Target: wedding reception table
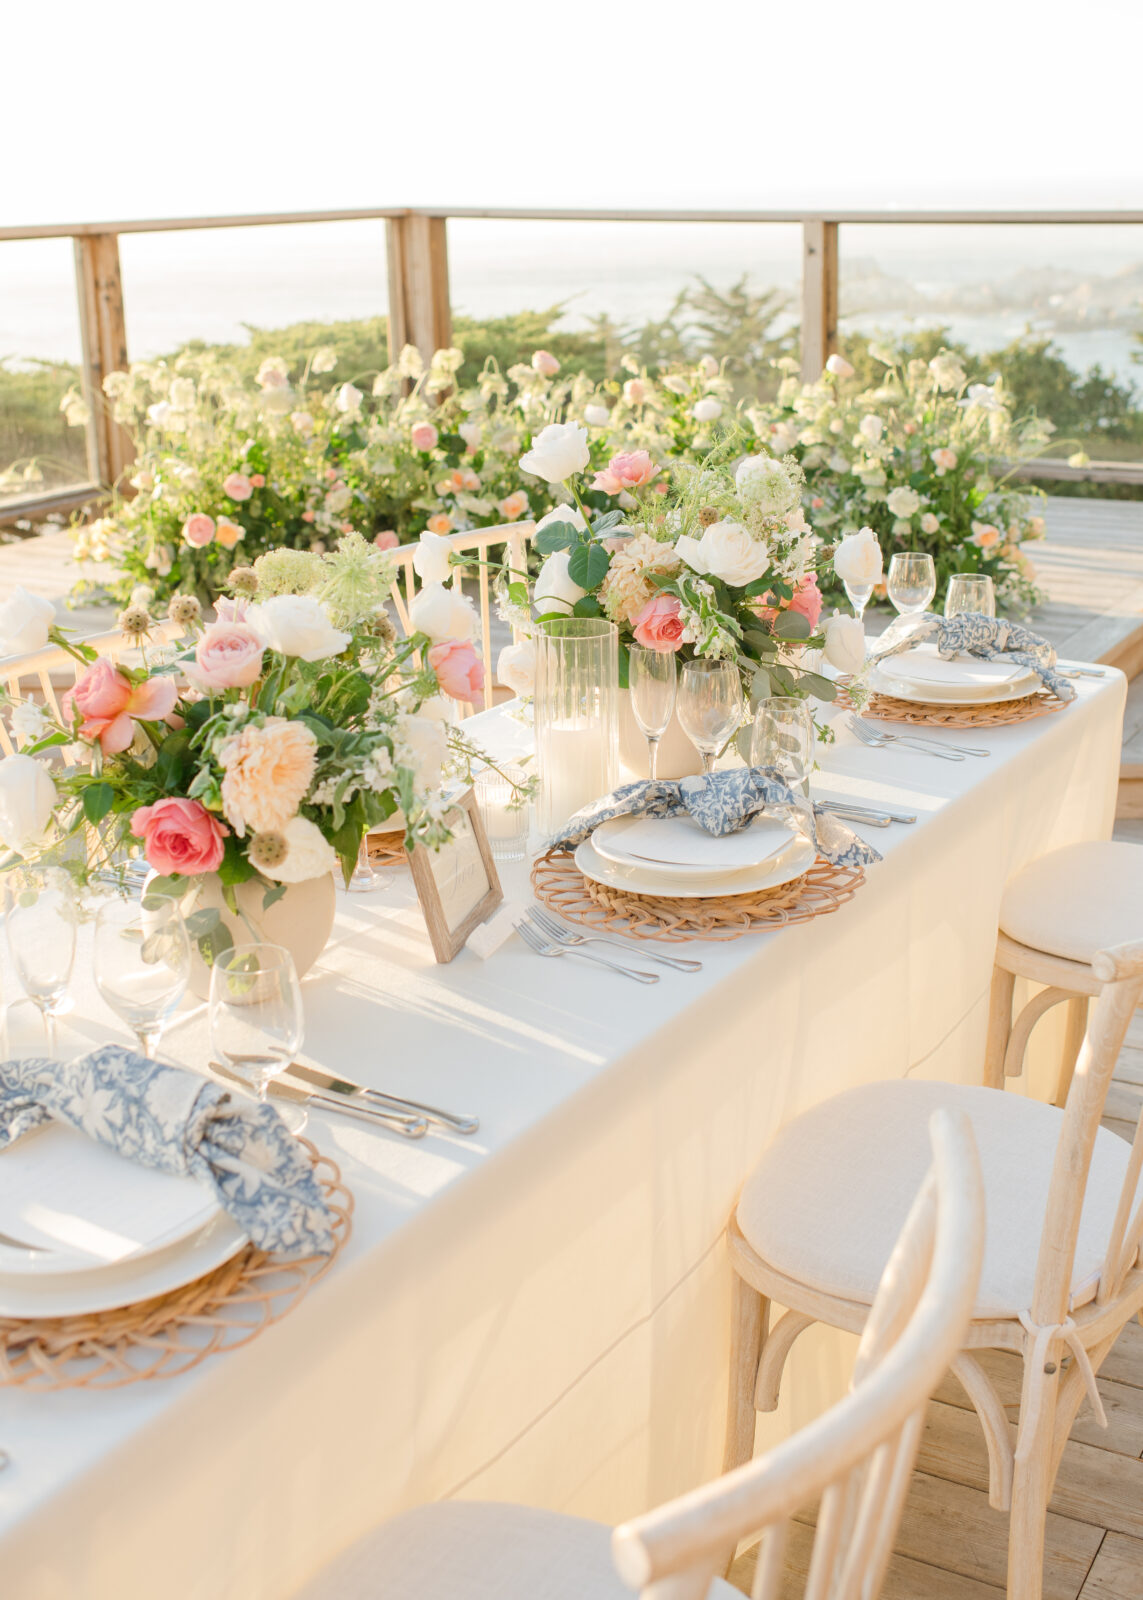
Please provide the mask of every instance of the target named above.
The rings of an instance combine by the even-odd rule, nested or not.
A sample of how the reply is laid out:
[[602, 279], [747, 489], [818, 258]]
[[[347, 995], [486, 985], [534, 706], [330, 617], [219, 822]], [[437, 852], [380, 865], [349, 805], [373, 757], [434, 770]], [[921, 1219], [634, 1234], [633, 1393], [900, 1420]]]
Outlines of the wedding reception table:
[[[993, 756], [954, 764], [907, 751], [865, 749], [843, 728], [823, 755], [817, 796], [908, 804], [918, 824], [860, 831], [884, 854], [850, 904], [804, 925], [680, 951], [703, 958], [704, 971], [644, 987], [573, 960], [542, 961], [515, 938], [484, 962], [468, 951], [437, 967], [407, 875], [369, 896], [341, 896], [334, 938], [305, 985], [308, 1060], [410, 1096], [481, 1116], [479, 1135], [410, 1141], [359, 1123], [314, 1114], [309, 1132], [339, 1163], [357, 1202], [352, 1240], [335, 1266], [290, 1315], [238, 1352], [213, 1358], [183, 1379], [137, 1383], [109, 1393], [0, 1391], [0, 1441], [12, 1458], [0, 1477], [0, 1594], [11, 1600], [279, 1600], [388, 1512], [440, 1496], [510, 1498], [614, 1520], [714, 1474], [720, 1459], [725, 1396], [729, 1277], [721, 1235], [739, 1186], [775, 1129], [801, 1109], [857, 1082], [908, 1074], [979, 1081], [998, 902], [1006, 879], [1027, 861], [1068, 842], [1109, 836], [1114, 813], [1125, 680], [1079, 679], [1074, 707], [1024, 724], [973, 735]], [[813, 1414], [840, 1381], [839, 1358], [825, 1342], [798, 1352], [779, 1429]], [[171, 1055], [200, 1067], [207, 1056], [203, 1008], [190, 1008], [167, 1038]], [[84, 976], [70, 1029], [95, 1041], [116, 1032]], [[507, 893], [528, 898], [526, 863], [503, 872]]]

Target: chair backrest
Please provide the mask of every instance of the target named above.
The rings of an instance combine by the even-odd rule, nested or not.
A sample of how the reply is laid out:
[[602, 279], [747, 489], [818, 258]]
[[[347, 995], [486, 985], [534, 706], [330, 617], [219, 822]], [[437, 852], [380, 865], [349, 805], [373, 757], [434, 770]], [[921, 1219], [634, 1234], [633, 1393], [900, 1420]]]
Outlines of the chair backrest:
[[774, 1600], [781, 1593], [789, 1532], [795, 1515], [821, 1497], [804, 1600], [873, 1600], [879, 1590], [893, 1544], [921, 1434], [926, 1403], [959, 1350], [971, 1315], [984, 1248], [984, 1198], [978, 1159], [970, 1127], [964, 1115], [940, 1111], [929, 1123], [934, 1160], [887, 1268], [861, 1340], [851, 1393], [823, 1416], [773, 1450], [708, 1485], [614, 1530], [613, 1555], [623, 1580], [651, 1600], [704, 1600], [711, 1580], [744, 1539], [763, 1534], [753, 1592], [755, 1600]]
[[[468, 555], [476, 570], [474, 577], [456, 568], [451, 579], [453, 588], [464, 594], [466, 582], [474, 586], [480, 625], [480, 635], [485, 677], [480, 709], [486, 709], [493, 704], [492, 614], [491, 605], [492, 585], [489, 574], [490, 554], [498, 547], [506, 547], [511, 571], [517, 582], [526, 580], [527, 545], [535, 530], [535, 524], [529, 521], [505, 524], [453, 535], [450, 542], [456, 552]], [[406, 635], [412, 632], [409, 610], [416, 591], [413, 559], [417, 545], [405, 545], [394, 552], [399, 568], [391, 591], [395, 607]], [[476, 707], [468, 705], [461, 708], [464, 715], [470, 714]]]

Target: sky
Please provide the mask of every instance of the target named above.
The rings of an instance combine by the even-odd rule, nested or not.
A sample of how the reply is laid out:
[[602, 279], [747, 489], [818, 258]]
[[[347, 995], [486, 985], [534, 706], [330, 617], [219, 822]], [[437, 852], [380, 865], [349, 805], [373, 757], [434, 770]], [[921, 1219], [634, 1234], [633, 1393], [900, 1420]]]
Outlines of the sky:
[[8, 224], [388, 205], [870, 207], [1143, 206], [1143, 162], [1137, 124], [1143, 9], [1138, 0], [961, 0], [954, 6], [922, 0], [714, 0], [706, 5], [660, 0], [440, 0], [433, 4], [369, 0], [199, 0], [191, 7], [137, 0], [24, 0], [7, 8], [3, 30], [5, 146], [0, 215]]

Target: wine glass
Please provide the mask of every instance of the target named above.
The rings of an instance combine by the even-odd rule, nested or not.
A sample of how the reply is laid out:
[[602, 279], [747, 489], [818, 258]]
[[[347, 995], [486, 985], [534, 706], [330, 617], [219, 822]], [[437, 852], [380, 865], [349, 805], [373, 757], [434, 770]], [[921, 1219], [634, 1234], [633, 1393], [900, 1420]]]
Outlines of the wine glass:
[[700, 658], [684, 663], [677, 699], [677, 714], [684, 731], [701, 754], [704, 774], [710, 773], [716, 756], [725, 746], [740, 724], [743, 708], [743, 698], [740, 674], [736, 662]]
[[17, 870], [10, 874], [5, 890], [7, 940], [13, 965], [27, 994], [43, 1016], [48, 1052], [53, 1058], [56, 1052], [56, 1016], [68, 1006], [68, 992], [75, 955], [78, 908], [72, 882], [61, 869], [42, 873]]
[[900, 615], [912, 615], [924, 612], [934, 597], [936, 590], [936, 577], [935, 564], [931, 555], [919, 552], [902, 552], [893, 555], [890, 562], [887, 585], [888, 597]]
[[133, 1030], [145, 1058], [155, 1059], [163, 1028], [182, 1000], [190, 974], [190, 941], [178, 903], [168, 899], [147, 904], [116, 898], [101, 905], [96, 918], [94, 945], [94, 977], [100, 995], [117, 1016]]
[[629, 681], [632, 712], [636, 722], [647, 740], [649, 752], [649, 776], [652, 781], [656, 780], [659, 741], [670, 723], [674, 711], [677, 688], [677, 670], [675, 653], [668, 651], [660, 651], [633, 644], [629, 651]]
[[369, 892], [386, 884], [385, 874], [376, 869], [370, 856], [368, 845], [368, 830], [361, 837], [356, 865], [348, 883], [344, 885], [347, 892], [354, 893]]
[[808, 794], [809, 775], [813, 765], [814, 729], [811, 711], [806, 701], [797, 697], [777, 696], [762, 700], [755, 713], [750, 746], [750, 765], [775, 769], [790, 786]]
[[847, 580], [843, 580], [845, 591], [858, 620], [863, 620], [864, 611], [876, 585], [872, 583], [865, 585], [853, 584]]
[[[250, 1087], [261, 1103], [266, 1103], [269, 1083], [287, 1068], [301, 1046], [304, 1033], [303, 999], [291, 952], [277, 945], [259, 943], [234, 946], [217, 957], [211, 973], [209, 1004], [210, 1037], [213, 1055], [230, 1073]], [[305, 1121], [280, 1104], [276, 1107], [293, 1131], [298, 1132]]]
[[982, 614], [989, 617], [995, 617], [995, 594], [993, 582], [989, 576], [978, 573], [959, 573], [950, 578], [945, 601], [944, 613], [947, 618], [964, 613]]

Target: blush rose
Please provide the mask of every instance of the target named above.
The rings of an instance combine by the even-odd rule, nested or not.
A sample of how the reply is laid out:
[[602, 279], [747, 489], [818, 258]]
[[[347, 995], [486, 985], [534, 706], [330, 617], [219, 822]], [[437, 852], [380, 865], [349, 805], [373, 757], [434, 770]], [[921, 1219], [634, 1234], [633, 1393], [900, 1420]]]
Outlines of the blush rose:
[[172, 797], [159, 800], [153, 805], [137, 809], [132, 815], [131, 830], [134, 836], [143, 840], [145, 857], [152, 868], [161, 875], [179, 874], [189, 876], [216, 871], [223, 859], [226, 828], [196, 800]]

